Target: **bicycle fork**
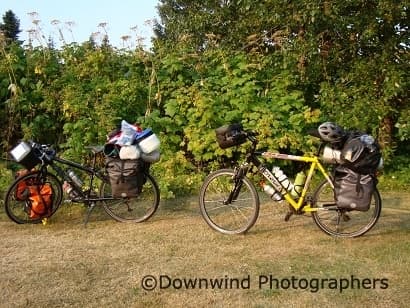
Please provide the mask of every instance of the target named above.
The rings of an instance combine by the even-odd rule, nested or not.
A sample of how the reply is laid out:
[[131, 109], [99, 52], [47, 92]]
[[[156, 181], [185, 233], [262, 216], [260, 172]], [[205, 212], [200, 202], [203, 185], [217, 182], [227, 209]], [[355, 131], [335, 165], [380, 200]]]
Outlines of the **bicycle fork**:
[[234, 182], [234, 186], [229, 195], [227, 199], [223, 202], [225, 206], [226, 205], [230, 204], [236, 200], [239, 195], [241, 189], [243, 184], [242, 180], [245, 175], [246, 175], [247, 171], [247, 162], [239, 167], [235, 168], [235, 173], [233, 177]]

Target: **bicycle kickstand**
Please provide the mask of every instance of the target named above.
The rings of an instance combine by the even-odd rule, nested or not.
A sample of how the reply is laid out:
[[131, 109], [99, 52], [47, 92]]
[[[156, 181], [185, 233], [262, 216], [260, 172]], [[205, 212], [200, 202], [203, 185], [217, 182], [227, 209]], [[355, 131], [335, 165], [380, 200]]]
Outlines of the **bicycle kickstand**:
[[87, 227], [87, 224], [89, 220], [90, 215], [92, 211], [96, 205], [96, 203], [95, 202], [91, 202], [87, 207], [87, 211], [86, 216], [84, 222], [84, 226]]
[[295, 209], [293, 207], [289, 205], [289, 209], [285, 216], [284, 221], [287, 222], [289, 221], [292, 215], [296, 213]]

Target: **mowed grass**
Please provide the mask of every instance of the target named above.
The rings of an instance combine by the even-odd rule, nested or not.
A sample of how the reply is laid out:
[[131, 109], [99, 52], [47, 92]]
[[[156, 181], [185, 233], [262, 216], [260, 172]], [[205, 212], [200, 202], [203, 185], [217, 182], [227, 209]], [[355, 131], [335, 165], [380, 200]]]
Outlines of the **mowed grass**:
[[[1, 208], [0, 217], [0, 263], [0, 307], [248, 307], [408, 307], [410, 278], [410, 194], [387, 194], [382, 194], [384, 206], [379, 223], [367, 234], [357, 239], [337, 239], [327, 236], [315, 225], [310, 217], [293, 216], [289, 222], [284, 222], [286, 205], [270, 202], [262, 204], [260, 216], [256, 224], [246, 235], [230, 236], [218, 233], [209, 228], [200, 215], [196, 197], [162, 201], [159, 210], [149, 221], [138, 224], [124, 224], [113, 221], [99, 208], [93, 212], [86, 229], [83, 224], [85, 209], [78, 205], [64, 205], [46, 225], [18, 225], [10, 221]], [[141, 282], [146, 275], [151, 275], [159, 281], [156, 289], [150, 292], [143, 289]], [[201, 285], [186, 287], [184, 281], [201, 278]], [[211, 279], [219, 279], [223, 284], [213, 289], [210, 285]]]

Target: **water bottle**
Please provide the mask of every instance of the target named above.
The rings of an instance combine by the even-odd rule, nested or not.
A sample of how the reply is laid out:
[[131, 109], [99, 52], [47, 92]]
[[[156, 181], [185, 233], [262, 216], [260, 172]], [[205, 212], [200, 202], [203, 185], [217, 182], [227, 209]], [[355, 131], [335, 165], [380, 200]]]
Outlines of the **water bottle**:
[[288, 178], [279, 167], [276, 166], [272, 168], [272, 173], [281, 184], [284, 189], [288, 192], [291, 192], [293, 188], [293, 185]]
[[302, 171], [296, 175], [295, 179], [291, 193], [292, 197], [297, 198], [300, 196], [303, 189], [305, 183], [306, 177], [305, 173]]
[[277, 201], [281, 201], [282, 199], [282, 195], [278, 192], [271, 186], [266, 184], [263, 184], [263, 188], [264, 192], [265, 192], [270, 196], [272, 200]]
[[74, 172], [75, 171], [70, 170], [69, 169], [68, 174], [71, 179], [77, 186], [81, 188], [83, 186], [83, 182], [82, 181]]

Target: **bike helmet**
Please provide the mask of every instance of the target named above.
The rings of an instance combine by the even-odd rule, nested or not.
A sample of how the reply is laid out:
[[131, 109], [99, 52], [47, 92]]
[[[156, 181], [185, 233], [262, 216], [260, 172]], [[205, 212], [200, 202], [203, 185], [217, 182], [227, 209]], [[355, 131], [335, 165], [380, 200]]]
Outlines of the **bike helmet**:
[[340, 142], [343, 138], [345, 134], [344, 130], [336, 124], [331, 122], [323, 122], [318, 128], [318, 132], [320, 136], [320, 138], [324, 141], [332, 143]]

